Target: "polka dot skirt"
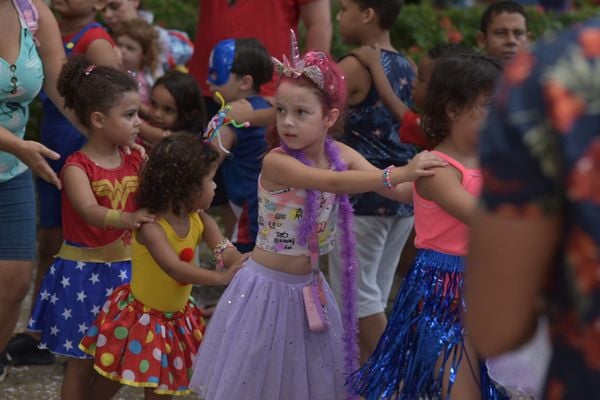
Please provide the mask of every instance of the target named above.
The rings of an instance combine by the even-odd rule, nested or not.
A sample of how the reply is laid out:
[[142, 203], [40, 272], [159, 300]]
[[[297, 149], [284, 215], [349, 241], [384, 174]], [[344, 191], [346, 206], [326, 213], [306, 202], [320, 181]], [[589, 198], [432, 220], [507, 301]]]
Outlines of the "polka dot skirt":
[[157, 394], [167, 394], [182, 395], [190, 392], [188, 385], [197, 350], [203, 335], [205, 325], [198, 309], [191, 298], [181, 311], [173, 312], [161, 312], [150, 308], [135, 299], [131, 293], [129, 285], [123, 285], [115, 290], [103, 307], [94, 324], [83, 338], [79, 347], [85, 352], [94, 356], [94, 367], [97, 372], [106, 377], [130, 386], [143, 387], [154, 387]]

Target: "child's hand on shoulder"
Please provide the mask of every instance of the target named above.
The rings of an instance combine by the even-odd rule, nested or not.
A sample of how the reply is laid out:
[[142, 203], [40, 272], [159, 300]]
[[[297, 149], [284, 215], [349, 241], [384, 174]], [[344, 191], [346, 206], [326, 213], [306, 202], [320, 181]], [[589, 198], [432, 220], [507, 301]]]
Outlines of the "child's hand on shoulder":
[[415, 156], [405, 167], [392, 169], [391, 174], [391, 180], [393, 184], [397, 184], [408, 181], [414, 181], [423, 176], [429, 176], [435, 174], [434, 168], [439, 167], [444, 167], [448, 165], [447, 162], [435, 154], [428, 151], [422, 151]]
[[381, 50], [378, 44], [373, 45], [365, 45], [353, 50], [352, 53], [366, 68], [371, 69], [372, 66], [380, 62]]
[[145, 209], [140, 209], [134, 212], [123, 212], [121, 216], [121, 221], [123, 224], [125, 229], [135, 230], [140, 228], [143, 223], [147, 223], [154, 222], [156, 219], [155, 215], [152, 214]]
[[136, 151], [140, 153], [140, 157], [144, 160], [146, 159], [147, 155], [145, 148], [141, 145], [137, 143], [134, 143], [130, 146], [123, 146], [122, 149], [125, 153], [125, 154], [130, 155], [132, 150]]

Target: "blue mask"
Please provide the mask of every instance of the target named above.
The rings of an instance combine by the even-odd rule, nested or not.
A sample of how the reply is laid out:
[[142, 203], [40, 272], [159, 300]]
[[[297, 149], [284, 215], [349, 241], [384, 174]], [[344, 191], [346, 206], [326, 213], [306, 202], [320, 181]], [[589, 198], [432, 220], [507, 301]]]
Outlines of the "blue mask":
[[209, 68], [208, 83], [219, 86], [227, 83], [235, 57], [235, 39], [227, 39], [221, 41], [215, 45], [211, 53], [209, 61]]

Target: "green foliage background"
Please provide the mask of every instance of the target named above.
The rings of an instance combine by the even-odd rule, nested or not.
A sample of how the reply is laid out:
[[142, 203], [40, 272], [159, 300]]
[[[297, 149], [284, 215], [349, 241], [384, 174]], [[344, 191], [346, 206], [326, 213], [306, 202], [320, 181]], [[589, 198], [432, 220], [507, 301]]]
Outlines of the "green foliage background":
[[[428, 49], [439, 43], [454, 40], [472, 46], [476, 45], [475, 39], [479, 28], [479, 20], [483, 11], [483, 5], [469, 8], [454, 8], [438, 9], [433, 7], [430, 1], [425, 0], [420, 4], [409, 4], [404, 6], [391, 34], [393, 44], [397, 49], [406, 53], [417, 61]], [[199, 0], [144, 0], [144, 7], [155, 14], [155, 23], [167, 28], [176, 28], [187, 32], [194, 39], [199, 4]], [[548, 32], [562, 28], [600, 13], [600, 7], [592, 5], [592, 0], [582, 0], [577, 3], [576, 9], [561, 14], [547, 13], [535, 7], [527, 7], [530, 29], [535, 39]], [[331, 52], [337, 58], [349, 52], [351, 48], [342, 41], [335, 16], [338, 8], [338, 0], [332, 0], [333, 35]], [[41, 106], [37, 100], [31, 105], [31, 116], [27, 132], [29, 138], [39, 138], [39, 123], [41, 116]]]

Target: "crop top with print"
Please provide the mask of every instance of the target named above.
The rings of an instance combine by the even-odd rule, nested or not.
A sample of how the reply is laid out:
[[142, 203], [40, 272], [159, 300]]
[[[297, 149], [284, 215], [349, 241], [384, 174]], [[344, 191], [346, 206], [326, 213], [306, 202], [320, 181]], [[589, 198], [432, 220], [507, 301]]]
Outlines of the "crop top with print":
[[[299, 245], [297, 232], [302, 215], [306, 196], [304, 189], [289, 188], [273, 191], [266, 190], [262, 185], [260, 175], [258, 181], [258, 231], [256, 241], [256, 246], [266, 251], [279, 254], [296, 256], [303, 255], [311, 255], [307, 245]], [[327, 254], [333, 247], [335, 236], [336, 216], [337, 212], [336, 195], [332, 193], [319, 192], [318, 232], [319, 255]]]

